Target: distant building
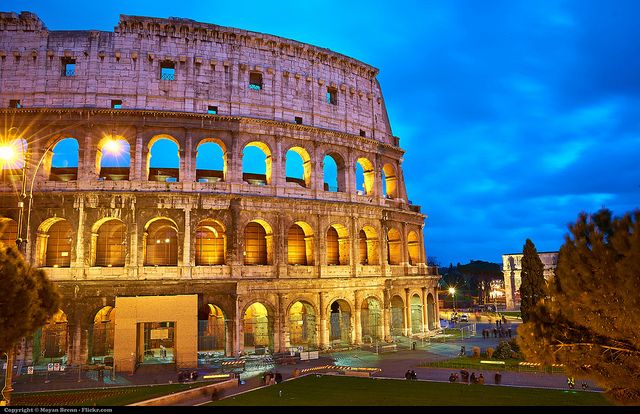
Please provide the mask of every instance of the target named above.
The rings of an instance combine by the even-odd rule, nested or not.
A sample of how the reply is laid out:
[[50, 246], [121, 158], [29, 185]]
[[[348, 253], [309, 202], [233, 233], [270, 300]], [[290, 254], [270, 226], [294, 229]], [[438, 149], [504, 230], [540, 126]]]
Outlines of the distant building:
[[[507, 310], [516, 310], [520, 308], [520, 295], [519, 290], [521, 283], [521, 271], [522, 267], [521, 262], [523, 256], [522, 252], [517, 254], [504, 254], [502, 257], [506, 304]], [[558, 252], [540, 252], [539, 256], [544, 265], [544, 277], [547, 280], [554, 275], [557, 264]]]

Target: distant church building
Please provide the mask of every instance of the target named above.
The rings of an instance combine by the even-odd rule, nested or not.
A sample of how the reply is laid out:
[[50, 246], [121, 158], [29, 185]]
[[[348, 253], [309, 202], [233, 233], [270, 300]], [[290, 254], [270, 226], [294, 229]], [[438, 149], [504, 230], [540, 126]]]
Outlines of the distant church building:
[[[521, 261], [523, 256], [522, 252], [517, 254], [505, 254], [502, 256], [504, 281], [506, 302], [506, 306], [507, 310], [516, 310], [520, 308], [521, 300], [519, 290], [521, 283], [521, 272], [522, 266]], [[544, 265], [544, 277], [547, 280], [554, 275], [557, 264], [558, 252], [543, 252], [538, 254]]]

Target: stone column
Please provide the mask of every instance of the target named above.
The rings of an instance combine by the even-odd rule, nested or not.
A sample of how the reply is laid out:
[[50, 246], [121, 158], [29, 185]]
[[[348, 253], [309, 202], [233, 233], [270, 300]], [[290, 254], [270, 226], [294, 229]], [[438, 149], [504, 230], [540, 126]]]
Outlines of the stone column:
[[243, 315], [241, 314], [240, 301], [240, 295], [236, 295], [235, 302], [235, 311], [234, 322], [235, 326], [233, 352], [236, 358], [240, 356], [243, 350], [244, 345], [243, 330], [242, 321]]
[[426, 287], [422, 287], [422, 317], [423, 333], [429, 332], [428, 321], [427, 297], [427, 289]]
[[321, 349], [328, 349], [330, 342], [329, 337], [329, 333], [327, 327], [327, 293], [323, 292], [319, 292], [318, 294], [319, 314], [319, 344]]
[[194, 262], [192, 258], [191, 243], [191, 220], [190, 215], [191, 211], [191, 207], [184, 207], [184, 230], [183, 234], [184, 238], [183, 243], [183, 251], [182, 258], [179, 257], [178, 264], [179, 267], [183, 267], [183, 277], [191, 278], [191, 270]]
[[146, 166], [146, 154], [147, 152], [143, 150], [143, 133], [141, 128], [136, 128], [135, 142], [133, 146], [134, 151], [133, 152], [134, 156], [131, 160], [131, 164], [132, 170], [130, 176], [130, 180], [135, 181], [139, 181], [146, 180], [147, 176], [143, 178], [143, 166]]
[[404, 314], [405, 318], [404, 319], [404, 327], [403, 327], [405, 334], [406, 337], [410, 336], [411, 332], [411, 311], [410, 294], [410, 290], [409, 288], [405, 288], [405, 301]]
[[385, 341], [391, 341], [391, 312], [390, 308], [391, 306], [390, 293], [390, 289], [384, 289], [383, 294], [383, 337]]
[[[192, 143], [193, 136], [191, 131], [187, 130], [185, 133], [185, 139], [184, 152], [182, 152], [181, 163], [181, 170], [179, 174], [179, 181], [184, 182], [195, 182], [196, 172], [195, 174], [196, 166], [196, 159], [193, 147], [193, 141]], [[184, 162], [182, 162], [182, 158], [184, 158]]]
[[286, 329], [286, 311], [285, 309], [286, 295], [282, 293], [277, 293], [277, 325], [276, 323], [277, 336], [276, 340], [277, 346], [275, 352], [284, 352], [287, 350]]
[[355, 332], [354, 339], [354, 343], [359, 346], [362, 342], [362, 324], [361, 318], [362, 296], [362, 291], [356, 290], [354, 293], [355, 298], [354, 305], [355, 309], [354, 310], [354, 328]]
[[84, 239], [85, 230], [84, 225], [85, 220], [84, 207], [84, 196], [77, 196], [75, 202], [75, 208], [77, 209], [78, 219], [78, 227], [76, 233], [76, 242], [74, 263], [72, 263], [72, 267], [82, 268], [85, 266]]

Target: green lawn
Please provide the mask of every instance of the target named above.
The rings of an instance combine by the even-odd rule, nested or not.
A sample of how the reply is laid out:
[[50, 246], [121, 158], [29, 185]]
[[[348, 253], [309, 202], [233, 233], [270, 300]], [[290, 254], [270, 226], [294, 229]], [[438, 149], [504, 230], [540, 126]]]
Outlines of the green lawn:
[[93, 406], [94, 404], [100, 406], [121, 406], [144, 400], [153, 398], [209, 384], [212, 382], [194, 382], [196, 383], [178, 384], [172, 384], [126, 387], [101, 388], [97, 389], [43, 392], [23, 393], [12, 393], [11, 405], [24, 406]]
[[485, 385], [476, 385], [443, 383], [420, 381], [390, 380], [337, 376], [320, 376], [311, 375], [212, 402], [208, 405], [265, 406], [399, 406], [425, 406], [429, 405], [454, 406], [501, 406], [505, 405], [518, 406], [544, 405], [551, 406], [563, 405], [576, 406], [611, 405], [601, 393], [580, 391], [569, 391], [532, 388], [522, 388]]
[[[429, 367], [448, 368], [474, 370], [500, 370], [524, 372], [534, 372], [557, 373], [561, 373], [565, 371], [560, 367], [532, 367], [520, 366], [519, 363], [523, 361], [519, 359], [510, 359], [504, 360], [505, 364], [484, 364], [479, 361], [485, 360], [490, 360], [484, 357], [477, 358], [469, 357], [457, 357], [446, 360], [421, 363], [419, 367]], [[492, 361], [500, 361], [502, 360], [489, 359]]]

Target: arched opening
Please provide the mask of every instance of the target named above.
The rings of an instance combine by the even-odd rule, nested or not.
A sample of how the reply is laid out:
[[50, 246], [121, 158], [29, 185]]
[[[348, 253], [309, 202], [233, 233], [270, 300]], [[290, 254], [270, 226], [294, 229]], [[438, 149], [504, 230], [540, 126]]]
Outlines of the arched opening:
[[311, 160], [307, 151], [300, 147], [291, 147], [286, 154], [286, 182], [296, 183], [302, 187], [310, 188], [311, 184]]
[[340, 299], [333, 302], [330, 307], [331, 312], [330, 319], [330, 336], [331, 346], [334, 348], [342, 346], [347, 346], [351, 344], [351, 309], [349, 305], [346, 301]]
[[58, 310], [41, 329], [40, 349], [34, 349], [34, 355], [41, 355], [45, 362], [58, 362], [65, 363], [67, 358], [68, 325], [67, 316], [62, 310]]
[[91, 350], [91, 359], [93, 363], [104, 363], [106, 357], [113, 357], [114, 332], [115, 322], [115, 308], [109, 306], [105, 306], [98, 311], [94, 318], [92, 333]]
[[326, 251], [327, 265], [349, 265], [349, 237], [347, 228], [344, 226], [339, 224], [335, 224], [330, 226], [326, 234]]
[[147, 161], [148, 181], [171, 182], [175, 182], [179, 181], [180, 162], [179, 145], [175, 139], [167, 135], [160, 135], [152, 139], [149, 144], [149, 151]]
[[16, 247], [16, 241], [18, 234], [18, 228], [17, 223], [15, 220], [8, 218], [0, 218], [0, 240], [4, 245]]
[[391, 335], [395, 337], [403, 336], [404, 322], [404, 303], [401, 297], [396, 295], [391, 298], [390, 304], [391, 306], [391, 328]]
[[397, 178], [395, 169], [392, 165], [387, 163], [383, 167], [383, 173], [382, 178], [384, 194], [385, 194], [386, 198], [393, 199], [398, 197], [397, 190]]
[[422, 332], [423, 321], [422, 306], [422, 301], [419, 295], [415, 294], [411, 298], [411, 309], [410, 313], [411, 329], [410, 328], [411, 334], [417, 334]]
[[361, 320], [362, 342], [365, 343], [374, 343], [383, 339], [383, 328], [382, 309], [379, 301], [374, 297], [369, 297], [363, 301], [361, 311]]
[[388, 263], [391, 265], [397, 265], [401, 264], [402, 260], [402, 243], [399, 231], [393, 228], [388, 231]]
[[375, 174], [373, 164], [366, 158], [362, 157], [357, 159], [356, 166], [356, 193], [360, 195], [372, 195], [374, 187], [374, 180]]
[[410, 265], [414, 266], [420, 263], [420, 245], [418, 236], [416, 232], [412, 231], [408, 235], [408, 242], [407, 244], [409, 256], [409, 261]]
[[344, 192], [346, 183], [345, 174], [345, 163], [343, 158], [338, 153], [330, 153], [325, 156], [323, 160], [324, 191], [332, 192]]
[[130, 174], [130, 144], [120, 136], [112, 135], [102, 139], [99, 143], [96, 158], [96, 171], [100, 180], [113, 181], [129, 180]]
[[225, 316], [221, 308], [213, 304], [207, 304], [199, 311], [198, 322], [198, 345], [199, 359], [205, 360], [219, 356], [225, 355], [226, 333]]
[[378, 243], [377, 233], [376, 233], [375, 229], [369, 226], [366, 226], [360, 230], [358, 238], [358, 252], [359, 264], [364, 265], [375, 265], [379, 264]]
[[244, 265], [267, 265], [271, 264], [272, 256], [272, 234], [270, 226], [265, 222], [261, 220], [255, 220], [248, 223], [244, 231], [244, 240], [245, 244], [244, 259]]
[[287, 240], [287, 245], [288, 265], [313, 265], [313, 234], [310, 225], [304, 222], [296, 222], [289, 228]]
[[48, 229], [44, 238], [46, 244], [45, 263], [45, 267], [70, 267], [71, 259], [71, 249], [73, 230], [69, 222], [64, 219], [57, 219]]
[[123, 267], [125, 263], [126, 252], [127, 244], [126, 240], [127, 236], [127, 227], [122, 221], [112, 218], [108, 218], [96, 223], [92, 240], [95, 240], [95, 259], [94, 266], [103, 267]]
[[49, 176], [49, 181], [62, 181], [64, 182], [77, 180], [78, 171], [79, 149], [79, 144], [75, 138], [64, 138], [57, 143], [52, 150], [51, 165]]
[[177, 235], [178, 231], [176, 224], [171, 220], [164, 218], [158, 218], [147, 224], [145, 233], [146, 243], [145, 266], [176, 266], [178, 261], [178, 239]]
[[197, 148], [196, 153], [196, 182], [212, 182], [226, 181], [227, 163], [227, 155], [226, 148], [223, 142], [217, 139], [213, 140], [204, 140]]
[[223, 265], [226, 261], [226, 246], [227, 240], [224, 226], [216, 220], [208, 219], [200, 222], [196, 230], [195, 261], [196, 266], [202, 266]]
[[256, 302], [246, 309], [243, 319], [244, 345], [244, 351], [247, 353], [254, 353], [260, 355], [264, 354], [269, 350], [273, 351], [274, 338], [273, 337], [273, 327], [272, 319], [269, 314], [267, 309], [263, 304]]
[[434, 330], [437, 328], [436, 323], [436, 314], [435, 301], [433, 296], [430, 292], [427, 296], [427, 313], [428, 329], [430, 330]]
[[302, 301], [297, 301], [290, 307], [289, 314], [289, 326], [290, 346], [302, 346], [308, 349], [315, 349], [317, 345], [316, 334], [316, 315], [313, 306], [306, 302]]
[[243, 177], [243, 181], [253, 185], [263, 186], [271, 183], [272, 161], [271, 151], [268, 146], [261, 142], [256, 141], [248, 143], [244, 148], [242, 155]]

